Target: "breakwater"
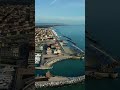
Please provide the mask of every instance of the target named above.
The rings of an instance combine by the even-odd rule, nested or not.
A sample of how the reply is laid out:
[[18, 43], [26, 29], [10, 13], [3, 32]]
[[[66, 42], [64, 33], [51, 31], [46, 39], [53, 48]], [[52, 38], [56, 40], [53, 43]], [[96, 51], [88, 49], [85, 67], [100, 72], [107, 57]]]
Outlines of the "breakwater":
[[62, 56], [58, 57], [52, 58], [50, 60], [46, 60], [48, 61], [43, 65], [46, 66], [50, 66], [55, 63], [59, 61], [62, 61], [63, 60], [72, 58], [72, 56]]
[[66, 76], [67, 80], [53, 81], [45, 81], [35, 82], [35, 87], [37, 88], [50, 87], [60, 86], [73, 84], [83, 82], [85, 79], [85, 75], [77, 77], [67, 77]]
[[[80, 60], [80, 57], [81, 58], [83, 57], [75, 56], [61, 56], [59, 57], [52, 58], [48, 60], [46, 60], [48, 61], [44, 63], [44, 67], [51, 69], [53, 68], [51, 66], [55, 63], [60, 61], [72, 59], [75, 60]], [[82, 60], [84, 59], [81, 59], [81, 61]]]

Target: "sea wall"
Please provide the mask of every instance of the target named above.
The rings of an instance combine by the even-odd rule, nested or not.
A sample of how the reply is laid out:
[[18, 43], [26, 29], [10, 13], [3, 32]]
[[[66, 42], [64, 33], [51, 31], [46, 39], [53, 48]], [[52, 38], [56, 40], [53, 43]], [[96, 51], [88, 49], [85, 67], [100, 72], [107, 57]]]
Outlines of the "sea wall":
[[52, 60], [50, 60], [43, 65], [47, 66], [45, 65], [50, 66], [51, 66], [55, 63], [59, 61], [60, 61], [71, 58], [73, 57], [69, 56], [60, 56], [62, 57], [57, 57], [55, 60], [55, 58]]
[[83, 82], [85, 79], [85, 75], [77, 77], [68, 77], [67, 76], [68, 80], [56, 81], [46, 81], [40, 82], [42, 81], [38, 82], [35, 82], [35, 87], [38, 88], [47, 87], [51, 87], [60, 86], [73, 84]]

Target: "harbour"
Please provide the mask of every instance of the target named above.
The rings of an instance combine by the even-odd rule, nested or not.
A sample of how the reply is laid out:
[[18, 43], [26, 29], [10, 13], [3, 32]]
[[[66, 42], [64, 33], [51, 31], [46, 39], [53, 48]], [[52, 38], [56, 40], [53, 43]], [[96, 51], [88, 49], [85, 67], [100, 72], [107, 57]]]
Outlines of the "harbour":
[[[66, 45], [64, 47], [63, 44], [61, 43], [62, 42], [62, 40], [64, 40], [64, 39], [62, 39], [62, 37], [58, 33], [56, 33], [57, 31], [56, 31], [56, 27], [51, 28], [52, 30], [51, 31], [53, 32], [53, 35], [55, 35], [55, 38], [52, 39], [57, 39], [56, 42], [58, 42], [58, 46], [59, 46], [58, 48], [61, 50], [60, 52], [61, 52], [61, 54], [55, 55], [55, 54], [49, 54], [49, 55], [45, 54], [45, 51], [43, 51], [44, 53], [42, 53], [42, 56], [44, 56], [42, 57], [40, 62], [41, 62], [41, 65], [38, 65], [39, 67], [35, 67], [36, 68], [36, 75], [38, 78], [39, 76], [46, 76], [46, 74], [49, 70], [51, 76], [51, 74], [53, 75], [51, 77], [48, 77], [52, 79], [52, 78], [55, 78], [57, 76], [66, 78], [65, 77], [71, 77], [72, 78], [72, 77], [76, 77], [77, 78], [77, 77], [80, 77], [86, 73], [84, 73], [84, 68], [83, 67], [84, 67], [84, 47], [81, 49], [79, 48], [80, 47], [79, 44], [78, 44], [79, 47], [76, 46], [77, 44], [74, 44], [76, 47], [71, 47], [73, 43], [67, 42], [67, 41], [64, 41], [64, 42], [67, 42], [66, 44], [67, 44], [67, 46]], [[60, 65], [60, 69], [59, 70], [64, 70], [61, 68], [61, 65], [63, 65], [65, 61], [67, 65], [65, 65], [66, 67], [65, 68], [66, 68], [65, 70], [67, 70], [65, 71], [66, 72], [68, 73], [68, 75], [66, 75], [66, 73], [64, 73], [64, 72], [62, 73], [62, 72], [58, 72], [58, 73], [56, 73], [58, 70], [57, 70], [59, 67], [56, 67], [56, 66], [59, 66], [57, 65], [58, 64]], [[65, 84], [60, 84], [61, 85], [64, 87], [64, 85], [70, 85], [70, 84], [80, 83], [81, 82], [81, 79], [80, 80], [78, 79], [78, 81], [75, 80], [73, 80], [73, 82], [72, 83], [68, 83], [68, 84], [65, 83]], [[46, 83], [50, 81], [41, 81], [39, 82], [37, 81], [37, 83], [39, 83], [39, 85], [43, 85], [43, 84], [40, 84], [40, 83], [42, 83], [42, 82], [46, 82]], [[47, 40], [44, 42], [44, 40], [42, 41], [45, 43], [47, 42], [49, 45], [51, 45], [52, 43], [51, 43]], [[70, 72], [76, 69], [76, 73], [74, 73], [74, 75], [72, 75], [72, 73]], [[79, 55], [78, 52], [77, 53], [76, 52], [74, 52], [75, 48], [79, 51]], [[77, 68], [76, 65], [74, 65], [74, 63], [77, 63], [78, 65], [77, 65]], [[51, 85], [50, 83], [46, 86], [49, 87], [49, 85]], [[53, 40], [50, 40], [51, 42], [55, 42]], [[79, 66], [81, 62], [81, 67]], [[84, 81], [84, 78], [82, 79], [82, 81]], [[65, 26], [65, 27], [69, 27], [69, 26]], [[52, 44], [52, 48], [54, 48]], [[66, 81], [69, 82], [70, 80]], [[71, 39], [71, 40], [74, 40], [74, 39]], [[62, 80], [59, 80], [59, 82]], [[67, 64], [67, 62], [69, 63]], [[78, 64], [77, 62], [79, 62]], [[60, 62], [61, 64], [59, 64]], [[70, 64], [70, 66], [68, 64]], [[67, 69], [69, 67], [69, 69]], [[53, 87], [54, 85], [52, 85]], [[42, 86], [41, 88], [43, 88]], [[69, 71], [69, 72], [66, 71]], [[59, 84], [56, 84], [59, 85]], [[39, 89], [40, 89], [40, 86]], [[66, 48], [68, 48], [66, 49]], [[44, 59], [42, 60], [42, 59]], [[75, 62], [73, 63], [73, 62]], [[72, 67], [71, 66], [72, 65]], [[72, 68], [70, 69], [70, 68]], [[70, 71], [70, 70], [72, 70]], [[81, 71], [82, 70], [82, 72]], [[40, 72], [42, 72], [40, 73]], [[71, 77], [71, 76], [73, 76]], [[74, 79], [76, 79], [74, 78]], [[38, 86], [38, 84], [37, 85]], [[62, 26], [61, 26], [62, 27]], [[54, 29], [54, 30], [53, 29]], [[84, 32], [84, 31], [83, 31]], [[67, 37], [67, 36], [66, 36]], [[51, 46], [50, 46], [51, 47]], [[76, 47], [77, 47], [77, 48]], [[71, 64], [70, 63], [71, 63]], [[74, 68], [75, 67], [75, 68]], [[78, 69], [77, 69], [78, 68]], [[80, 71], [79, 70], [80, 70]], [[39, 72], [39, 73], [38, 73]], [[42, 73], [43, 72], [43, 73]], [[78, 73], [78, 74], [77, 73]], [[38, 75], [39, 74], [39, 75]], [[54, 83], [54, 82], [53, 82]]]

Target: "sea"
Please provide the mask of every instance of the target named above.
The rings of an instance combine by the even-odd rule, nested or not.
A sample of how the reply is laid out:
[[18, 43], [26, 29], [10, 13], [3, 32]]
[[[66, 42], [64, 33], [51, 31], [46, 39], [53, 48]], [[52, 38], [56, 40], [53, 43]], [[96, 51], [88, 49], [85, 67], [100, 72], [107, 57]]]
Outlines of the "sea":
[[86, 79], [85, 83], [85, 89], [88, 90], [120, 90], [120, 78], [113, 79], [109, 79], [106, 78], [98, 80], [92, 79], [87, 81]]
[[[115, 59], [119, 61], [120, 59], [120, 52], [119, 54], [120, 48], [120, 39], [119, 37], [120, 33], [119, 29], [112, 24], [113, 25], [109, 25], [109, 23], [105, 23], [103, 21], [101, 25], [94, 25], [92, 29], [89, 26], [89, 30], [88, 30], [91, 35], [93, 38], [94, 39], [99, 43], [99, 46]], [[115, 71], [119, 73], [119, 77], [115, 79], [105, 79], [105, 78], [98, 80], [93, 79], [89, 80], [86, 80], [85, 83], [85, 89], [88, 90], [120, 90], [120, 68], [117, 68]]]
[[[67, 44], [71, 45], [74, 44], [68, 41], [68, 39], [75, 43], [77, 47], [78, 47], [84, 51], [85, 51], [85, 25], [66, 25], [64, 26], [57, 26], [53, 27], [53, 28], [58, 35], [61, 40], [65, 40], [69, 43]], [[49, 71], [54, 75], [61, 76], [70, 77], [74, 77], [82, 75], [86, 74], [85, 73], [85, 60], [72, 60], [68, 59], [70, 60], [63, 60], [54, 64], [53, 63], [53, 68], [50, 70]], [[58, 88], [54, 87], [45, 88], [37, 89], [38, 90], [85, 90], [85, 85], [80, 83], [76, 84], [75, 84], [67, 86], [57, 87]], [[40, 70], [42, 71], [36, 70], [35, 75], [45, 75], [45, 73], [49, 70]]]

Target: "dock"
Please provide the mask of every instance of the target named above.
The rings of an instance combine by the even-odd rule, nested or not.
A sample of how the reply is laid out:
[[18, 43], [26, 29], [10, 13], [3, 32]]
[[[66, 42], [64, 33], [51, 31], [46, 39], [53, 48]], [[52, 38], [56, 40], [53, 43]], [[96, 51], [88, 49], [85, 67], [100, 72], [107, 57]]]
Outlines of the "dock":
[[52, 69], [54, 67], [42, 66], [40, 67], [35, 67], [36, 70], [41, 70]]

